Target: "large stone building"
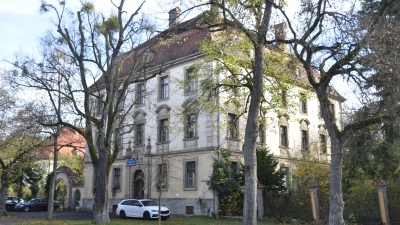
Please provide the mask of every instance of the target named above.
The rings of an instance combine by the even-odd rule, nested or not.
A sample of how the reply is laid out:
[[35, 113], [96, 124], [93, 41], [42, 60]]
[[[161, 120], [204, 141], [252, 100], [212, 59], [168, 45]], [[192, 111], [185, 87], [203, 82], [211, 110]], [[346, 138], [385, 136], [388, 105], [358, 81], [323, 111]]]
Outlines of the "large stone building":
[[[185, 108], [198, 99], [200, 92], [198, 79], [183, 86], [178, 82], [187, 79], [191, 66], [200, 61], [203, 56], [199, 48], [199, 41], [210, 39], [209, 31], [204, 29], [193, 29], [201, 20], [201, 15], [185, 22], [179, 23], [179, 8], [170, 11], [171, 24], [169, 29], [176, 31], [176, 36], [166, 45], [156, 45], [158, 55], [147, 54], [152, 57], [153, 67], [146, 69], [157, 75], [143, 83], [132, 83], [124, 107], [134, 104], [132, 118], [133, 131], [122, 135], [118, 140], [123, 148], [110, 171], [108, 186], [109, 194], [109, 210], [113, 211], [121, 200], [127, 198], [146, 198], [157, 199], [161, 189], [163, 205], [169, 207], [172, 214], [202, 214], [198, 201], [200, 197], [206, 202], [211, 211], [215, 211], [215, 196], [206, 183], [212, 172], [213, 158], [218, 157], [215, 150], [219, 148], [230, 150], [232, 154], [232, 169], [236, 171], [243, 160], [242, 151], [245, 121], [245, 115], [239, 117], [237, 105], [227, 101], [222, 95], [217, 97], [216, 104], [226, 105], [225, 110], [203, 111], [198, 114], [185, 114]], [[298, 103], [287, 106], [287, 113], [270, 113], [268, 124], [260, 129], [258, 143], [267, 145], [272, 153], [279, 159], [280, 165], [290, 171], [290, 159], [310, 150], [310, 144], [314, 142], [321, 147], [317, 156], [329, 160], [329, 139], [322, 119], [319, 115], [319, 106], [317, 98], [312, 94], [307, 94], [306, 99], [301, 96], [308, 91], [306, 87], [294, 86], [291, 92]], [[82, 210], [93, 210], [93, 168], [90, 162], [90, 158], [86, 156], [85, 173], [85, 189], [82, 195]], [[333, 90], [330, 95], [331, 105], [331, 112], [340, 123], [341, 102], [345, 100]], [[101, 78], [93, 85], [100, 89], [105, 82]], [[293, 74], [293, 80], [302, 79], [301, 75]], [[167, 64], [166, 70], [159, 69]], [[281, 94], [284, 101], [286, 92]], [[93, 107], [101, 108], [100, 103]], [[209, 63], [210, 68], [216, 65]]]

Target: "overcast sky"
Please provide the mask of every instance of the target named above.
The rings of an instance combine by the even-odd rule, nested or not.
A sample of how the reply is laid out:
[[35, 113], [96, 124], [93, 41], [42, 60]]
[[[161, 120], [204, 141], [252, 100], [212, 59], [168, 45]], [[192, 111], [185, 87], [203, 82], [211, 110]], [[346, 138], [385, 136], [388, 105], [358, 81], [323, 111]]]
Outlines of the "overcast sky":
[[[23, 52], [24, 54], [33, 55], [39, 44], [40, 37], [42, 37], [46, 31], [54, 27], [51, 22], [51, 13], [46, 14], [42, 14], [39, 12], [40, 4], [40, 0], [0, 0], [0, 68], [8, 65], [2, 61], [6, 59], [12, 61], [16, 52]], [[165, 15], [164, 18], [168, 18], [165, 7], [153, 2], [157, 0], [147, 0], [144, 8], [142, 11], [146, 13], [152, 12], [151, 16], [154, 18]], [[108, 14], [111, 10], [110, 0], [94, 0], [95, 7]], [[126, 0], [125, 7], [124, 7], [127, 11], [137, 9], [138, 4], [143, 1], [135, 0]], [[80, 2], [76, 1], [67, 0], [67, 4], [73, 2]], [[49, 2], [56, 2], [56, 0], [46, 0]]]
[[51, 25], [48, 15], [41, 15], [38, 10], [40, 5], [39, 1], [33, 0], [0, 0], [0, 29], [1, 33], [0, 38], [0, 58], [2, 62], [5, 59], [12, 60], [15, 52], [22, 51], [28, 54], [32, 53], [37, 45], [39, 38]]

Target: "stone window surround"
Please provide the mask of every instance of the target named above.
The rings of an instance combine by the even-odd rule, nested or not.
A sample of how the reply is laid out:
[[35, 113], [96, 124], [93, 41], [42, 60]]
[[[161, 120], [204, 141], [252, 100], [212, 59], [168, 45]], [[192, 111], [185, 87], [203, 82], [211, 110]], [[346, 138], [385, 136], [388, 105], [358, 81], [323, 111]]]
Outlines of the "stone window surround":
[[304, 115], [306, 115], [308, 112], [308, 100], [306, 94], [302, 92], [300, 92], [299, 95], [299, 112]]
[[[319, 125], [318, 126], [318, 133], [320, 137], [319, 141], [319, 145], [321, 148], [321, 153], [319, 154], [328, 154], [328, 145], [327, 147], [328, 140], [328, 136], [327, 134], [325, 125], [321, 124]], [[321, 140], [321, 135], [325, 136], [325, 146], [320, 146], [322, 145]], [[323, 151], [324, 150], [326, 151]]]
[[[310, 142], [309, 139], [309, 128], [310, 122], [306, 119], [302, 119], [301, 121], [300, 119], [300, 123], [301, 145], [301, 150], [304, 151], [309, 151], [309, 146], [308, 146]], [[306, 137], [303, 137], [304, 132], [306, 132]], [[304, 143], [304, 138], [306, 138], [306, 143]], [[305, 145], [307, 146], [304, 146]]]
[[[186, 191], [193, 191], [197, 190], [198, 186], [198, 160], [197, 158], [194, 158], [190, 159], [184, 159], [183, 162], [184, 169], [183, 172], [183, 190]], [[191, 162], [194, 162], [195, 166], [195, 187], [187, 187], [187, 164]]]
[[[289, 136], [288, 138], [289, 130], [289, 122], [288, 124], [289, 116], [287, 114], [283, 114], [283, 115], [277, 117], [279, 118], [278, 125], [279, 143], [279, 147], [282, 148], [288, 148], [289, 146]], [[286, 127], [286, 136], [285, 141], [286, 145], [282, 145], [282, 138], [281, 129], [282, 125], [284, 127]]]
[[[135, 147], [137, 147], [144, 146], [146, 143], [145, 139], [146, 129], [145, 130], [146, 124], [146, 118], [145, 120], [146, 114], [147, 113], [142, 110], [138, 110], [133, 114], [134, 122], [134, 143], [133, 143]], [[143, 144], [141, 145], [137, 145], [137, 133], [138, 125], [140, 125], [141, 124], [145, 125], [144, 126], [143, 134], [144, 140]], [[139, 119], [140, 115], [142, 118]]]
[[[236, 113], [228, 112], [227, 117], [227, 139], [234, 140], [238, 140], [239, 138], [239, 119]], [[231, 121], [231, 120], [233, 117], [231, 116], [234, 116], [235, 121]], [[234, 126], [235, 130], [232, 130], [232, 126]]]
[[189, 90], [189, 79], [188, 74], [190, 73], [187, 71], [193, 68], [190, 66], [183, 68], [184, 72], [184, 85], [185, 83], [184, 94], [186, 95], [190, 95], [194, 94], [198, 92], [198, 82], [197, 78], [194, 82], [193, 87], [194, 85], [194, 90]]
[[[160, 135], [161, 129], [160, 125], [161, 121], [166, 119], [169, 123], [170, 119], [169, 116], [169, 112], [171, 108], [168, 106], [164, 104], [162, 105], [160, 105], [156, 110], [157, 115], [156, 119], [157, 123], [157, 140], [156, 144], [170, 143], [169, 142], [169, 130], [167, 134], [167, 139], [165, 142], [161, 142], [160, 139]], [[167, 113], [160, 115], [162, 109], [166, 108]]]
[[[138, 83], [134, 86], [136, 86], [135, 95], [135, 105], [137, 106], [141, 106], [145, 105], [145, 100], [146, 84], [144, 83]], [[143, 87], [143, 89], [140, 89], [140, 87]], [[143, 97], [142, 95], [143, 93]]]
[[121, 165], [119, 166], [113, 166], [112, 169], [112, 180], [111, 191], [113, 191], [115, 183], [115, 173], [116, 169], [119, 169], [119, 188], [114, 191], [119, 192], [123, 191], [122, 190], [123, 183], [121, 182], [123, 181], [122, 176], [123, 166]]
[[[169, 100], [171, 90], [170, 92], [170, 74], [168, 73], [164, 73], [162, 74], [158, 77], [158, 93], [157, 95], [158, 101], [164, 101]], [[168, 82], [166, 86], [167, 86], [167, 96], [165, 98], [161, 98], [162, 92], [162, 86], [161, 88], [162, 83], [161, 82], [164, 77], [165, 79], [165, 76], [168, 80]]]

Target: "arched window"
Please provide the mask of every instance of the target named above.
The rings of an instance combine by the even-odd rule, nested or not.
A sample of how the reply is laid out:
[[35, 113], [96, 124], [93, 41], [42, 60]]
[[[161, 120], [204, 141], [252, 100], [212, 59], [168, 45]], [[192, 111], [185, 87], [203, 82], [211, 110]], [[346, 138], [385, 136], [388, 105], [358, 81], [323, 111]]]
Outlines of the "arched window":
[[157, 130], [157, 139], [158, 143], [164, 143], [169, 141], [169, 113], [170, 107], [169, 107], [165, 105], [162, 105], [157, 108], [156, 113], [158, 114], [157, 119], [157, 125], [158, 123]]
[[301, 150], [305, 151], [309, 151], [309, 131], [308, 127], [309, 123], [308, 120], [301, 120], [300, 124], [301, 136]]
[[145, 144], [145, 126], [146, 122], [145, 117], [146, 113], [144, 111], [140, 110], [134, 114], [134, 145], [137, 146], [144, 146]]
[[198, 123], [197, 119], [198, 117], [196, 107], [196, 103], [195, 99], [191, 98], [184, 102], [182, 106], [183, 110], [184, 120], [183, 118], [184, 124], [184, 139], [193, 139], [198, 137], [197, 128], [198, 130]]
[[327, 136], [326, 129], [324, 125], [319, 125], [319, 132], [318, 130], [319, 136], [319, 145], [321, 153], [326, 154], [327, 152]]
[[187, 139], [196, 138], [197, 136], [197, 115], [193, 113], [186, 116], [185, 133], [186, 136], [184, 137]]
[[282, 115], [279, 119], [279, 123], [280, 147], [288, 147], [288, 116], [286, 115]]

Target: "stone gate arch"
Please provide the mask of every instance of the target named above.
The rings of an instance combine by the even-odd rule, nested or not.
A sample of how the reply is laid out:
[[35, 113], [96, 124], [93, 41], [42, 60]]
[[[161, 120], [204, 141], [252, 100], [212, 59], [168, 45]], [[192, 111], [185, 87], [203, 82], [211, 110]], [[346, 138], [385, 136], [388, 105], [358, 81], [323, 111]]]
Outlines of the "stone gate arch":
[[75, 194], [78, 189], [82, 194], [83, 192], [84, 187], [85, 186], [76, 184], [76, 180], [77, 176], [69, 167], [65, 166], [62, 166], [57, 169], [56, 182], [56, 187], [60, 180], [64, 181], [67, 187], [67, 198], [66, 209], [73, 211], [77, 210], [76, 209], [75, 204]]

